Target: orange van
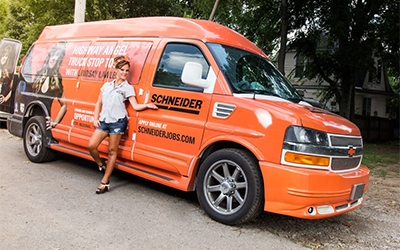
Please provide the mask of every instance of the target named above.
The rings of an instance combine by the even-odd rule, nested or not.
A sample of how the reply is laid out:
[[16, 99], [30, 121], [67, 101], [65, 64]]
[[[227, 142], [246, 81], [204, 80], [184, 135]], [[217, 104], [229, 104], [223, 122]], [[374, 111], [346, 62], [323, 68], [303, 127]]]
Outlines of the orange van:
[[[89, 139], [94, 130], [93, 117], [94, 106], [102, 84], [115, 77], [112, 59], [117, 55], [126, 55], [132, 60], [128, 82], [134, 87], [139, 103], [154, 102], [160, 109], [137, 112], [128, 106], [129, 121], [128, 127], [120, 143], [116, 168], [170, 187], [185, 191], [196, 191], [200, 205], [212, 219], [227, 224], [236, 224], [248, 221], [263, 211], [310, 219], [329, 217], [351, 211], [361, 206], [364, 192], [368, 188], [369, 170], [361, 164], [363, 149], [362, 135], [356, 125], [337, 115], [307, 104], [261, 50], [243, 36], [228, 28], [210, 21], [171, 17], [149, 17], [63, 25], [46, 27], [28, 52], [21, 68], [14, 103], [14, 114], [7, 119], [10, 133], [22, 137], [25, 153], [33, 163], [53, 160], [57, 151], [92, 160], [87, 148]], [[52, 130], [46, 130], [46, 117], [62, 119]], [[99, 148], [105, 158], [107, 154], [107, 140]]]

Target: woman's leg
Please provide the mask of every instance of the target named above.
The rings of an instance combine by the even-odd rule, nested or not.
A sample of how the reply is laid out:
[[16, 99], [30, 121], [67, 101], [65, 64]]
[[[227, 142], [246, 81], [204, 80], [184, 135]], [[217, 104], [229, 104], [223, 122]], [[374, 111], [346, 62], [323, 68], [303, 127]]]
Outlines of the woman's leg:
[[103, 164], [99, 155], [98, 148], [98, 147], [103, 140], [107, 137], [108, 133], [101, 130], [98, 130], [96, 129], [93, 134], [90, 140], [88, 145], [88, 149], [91, 155], [99, 167], [100, 166]]
[[111, 175], [115, 166], [115, 164], [117, 157], [117, 153], [120, 140], [122, 136], [122, 134], [110, 134], [109, 137], [108, 156], [107, 167], [104, 175], [101, 181], [103, 183], [108, 183]]

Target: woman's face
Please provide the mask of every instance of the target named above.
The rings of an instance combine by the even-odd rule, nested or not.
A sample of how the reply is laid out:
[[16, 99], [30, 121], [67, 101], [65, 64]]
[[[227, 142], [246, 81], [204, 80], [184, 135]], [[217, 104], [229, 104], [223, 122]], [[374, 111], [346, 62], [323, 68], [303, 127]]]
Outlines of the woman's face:
[[49, 59], [48, 66], [51, 69], [53, 69], [57, 63], [61, 55], [62, 51], [57, 51], [55, 52], [51, 55]]
[[1, 56], [0, 61], [1, 65], [5, 65], [7, 62], [9, 55], [9, 53], [5, 53]]
[[129, 68], [128, 64], [124, 65], [122, 68], [118, 69], [117, 70], [117, 79], [119, 79], [126, 80], [128, 76], [129, 72]]

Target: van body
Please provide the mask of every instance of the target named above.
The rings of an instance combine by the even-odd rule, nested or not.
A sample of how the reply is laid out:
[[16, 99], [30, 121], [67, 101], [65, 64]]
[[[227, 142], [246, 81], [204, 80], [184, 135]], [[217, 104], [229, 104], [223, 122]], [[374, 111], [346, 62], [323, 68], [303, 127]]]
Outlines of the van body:
[[[128, 127], [120, 142], [116, 168], [167, 186], [184, 191], [196, 191], [199, 202], [206, 213], [215, 220], [227, 224], [244, 223], [264, 211], [309, 219], [315, 219], [338, 215], [359, 208], [363, 202], [363, 195], [368, 186], [369, 170], [361, 164], [363, 149], [362, 137], [357, 126], [342, 117], [306, 103], [287, 80], [276, 69], [261, 50], [243, 36], [228, 28], [210, 21], [171, 17], [148, 17], [53, 26], [46, 27], [27, 53], [20, 71], [13, 115], [7, 120], [10, 133], [22, 137], [26, 155], [33, 163], [53, 160], [57, 151], [92, 160], [87, 148], [89, 140], [94, 130], [93, 117], [94, 106], [103, 84], [114, 79], [113, 58], [118, 55], [126, 55], [132, 60], [128, 82], [134, 87], [138, 103], [155, 103], [159, 110], [136, 111], [128, 104]], [[53, 120], [63, 118], [52, 130], [46, 129], [46, 117]], [[107, 158], [107, 139], [99, 147], [102, 157]]]

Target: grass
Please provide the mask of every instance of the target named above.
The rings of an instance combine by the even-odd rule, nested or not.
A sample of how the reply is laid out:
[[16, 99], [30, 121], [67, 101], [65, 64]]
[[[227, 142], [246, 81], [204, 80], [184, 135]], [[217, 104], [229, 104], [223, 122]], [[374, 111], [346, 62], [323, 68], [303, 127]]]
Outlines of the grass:
[[397, 140], [396, 142], [378, 143], [364, 143], [364, 152], [363, 157], [362, 164], [366, 166], [370, 169], [372, 173], [378, 176], [385, 178], [389, 175], [393, 174], [398, 175], [400, 172], [400, 148], [399, 143]]

